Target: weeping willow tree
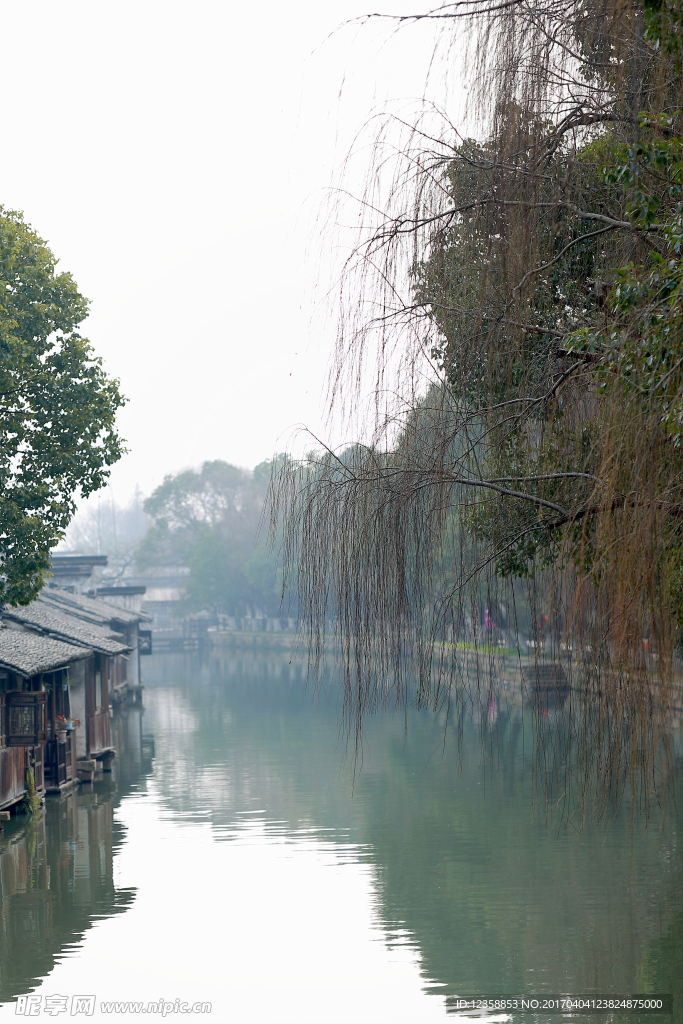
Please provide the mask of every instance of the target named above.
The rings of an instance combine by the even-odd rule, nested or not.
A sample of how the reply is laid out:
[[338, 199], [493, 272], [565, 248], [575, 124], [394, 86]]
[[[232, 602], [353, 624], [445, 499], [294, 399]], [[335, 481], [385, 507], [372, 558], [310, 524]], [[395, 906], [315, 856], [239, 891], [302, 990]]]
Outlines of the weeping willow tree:
[[344, 273], [340, 327], [330, 393], [332, 405], [358, 410], [369, 365], [374, 365], [373, 425], [360, 444], [284, 465], [273, 485], [273, 521], [285, 523], [285, 562], [296, 567], [299, 607], [314, 669], [320, 666], [330, 631], [341, 645], [349, 723], [359, 733], [364, 713], [386, 706], [440, 707], [493, 682], [495, 609], [504, 608], [523, 659], [560, 660], [574, 677], [567, 740], [553, 755], [555, 792], [578, 791], [584, 807], [590, 783], [598, 781], [604, 802], [629, 790], [644, 803], [667, 790], [668, 726], [681, 701], [677, 666], [683, 627], [683, 309], [681, 291], [683, 104], [681, 76], [683, 9], [679, 0], [464, 0], [415, 17], [437, 19], [468, 71], [467, 137], [444, 117], [438, 132], [431, 113], [404, 134], [387, 191], [385, 146], [396, 126], [389, 119], [377, 138], [364, 210], [380, 212], [362, 236]]

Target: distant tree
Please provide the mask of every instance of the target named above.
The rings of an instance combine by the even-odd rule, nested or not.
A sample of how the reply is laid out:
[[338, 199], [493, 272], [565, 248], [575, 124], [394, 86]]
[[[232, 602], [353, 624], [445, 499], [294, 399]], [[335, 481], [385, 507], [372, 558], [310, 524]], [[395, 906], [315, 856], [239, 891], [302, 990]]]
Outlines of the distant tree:
[[[174, 475], [167, 475], [144, 504], [144, 510], [154, 520], [154, 524], [140, 546], [137, 557], [138, 564], [142, 569], [154, 565], [186, 565], [201, 536], [219, 526], [225, 537], [242, 532], [247, 507], [253, 505], [249, 471], [215, 459], [203, 464], [200, 471], [187, 470]], [[251, 510], [258, 512], [257, 506]]]
[[68, 528], [63, 542], [59, 550], [91, 554], [107, 553], [108, 559], [106, 578], [108, 584], [113, 584], [129, 574], [135, 561], [137, 548], [149, 529], [150, 520], [143, 510], [143, 497], [138, 487], [131, 500], [124, 505], [116, 502], [111, 490], [107, 488], [80, 505]]
[[36, 596], [49, 570], [51, 549], [58, 543], [75, 511], [75, 497], [88, 495], [101, 488], [124, 449], [115, 427], [115, 413], [124, 404], [117, 381], [106, 374], [88, 342], [77, 330], [88, 313], [88, 300], [80, 294], [70, 273], [56, 273], [56, 258], [19, 213], [0, 208], [0, 598], [13, 604], [26, 604]]
[[187, 590], [189, 605], [196, 609], [220, 606], [237, 614], [256, 608], [268, 614], [276, 614], [280, 601], [276, 585], [276, 560], [265, 546], [265, 537], [259, 540], [259, 523], [270, 480], [271, 462], [262, 463], [252, 472], [217, 459], [203, 464], [199, 472], [191, 470], [168, 476], [145, 502], [145, 511], [155, 521], [137, 551], [137, 565], [142, 569], [165, 565], [190, 567], [190, 577]]

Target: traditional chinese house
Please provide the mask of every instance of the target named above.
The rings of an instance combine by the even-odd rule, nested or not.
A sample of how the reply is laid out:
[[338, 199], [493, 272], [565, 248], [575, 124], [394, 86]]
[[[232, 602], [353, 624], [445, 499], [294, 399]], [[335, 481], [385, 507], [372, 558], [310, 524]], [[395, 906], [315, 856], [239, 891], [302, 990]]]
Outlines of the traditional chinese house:
[[110, 735], [109, 689], [123, 671], [121, 666], [132, 649], [122, 641], [121, 636], [104, 626], [87, 621], [70, 613], [69, 609], [41, 596], [27, 607], [13, 608], [6, 606], [3, 610], [4, 621], [8, 627], [45, 636], [82, 648], [88, 653], [71, 667], [67, 685], [63, 681], [54, 691], [48, 708], [50, 725], [57, 731], [57, 719], [60, 715], [59, 693], [64, 693], [63, 686], [68, 685], [70, 719], [75, 726], [76, 761], [91, 763], [88, 771], [92, 770], [92, 760], [103, 760], [107, 769], [115, 754]]
[[[139, 695], [141, 688], [139, 665], [141, 624], [148, 617], [138, 609], [109, 604], [104, 601], [50, 586], [28, 607], [2, 607], [0, 654], [0, 811], [23, 799], [26, 791], [26, 768], [33, 767], [37, 792], [62, 790], [78, 780], [91, 780], [98, 760], [107, 771], [116, 753], [111, 738], [110, 701]], [[132, 597], [125, 595], [124, 606]]]
[[51, 604], [60, 611], [89, 624], [113, 632], [129, 649], [128, 655], [111, 661], [109, 667], [109, 691], [112, 702], [119, 702], [130, 696], [137, 697], [141, 689], [140, 654], [146, 652], [144, 645], [149, 635], [148, 631], [140, 629], [141, 624], [149, 622], [150, 618], [137, 607], [144, 592], [144, 587], [119, 587], [104, 588], [108, 601], [52, 587], [43, 589], [40, 600]]
[[47, 786], [58, 785], [57, 765], [61, 765], [64, 778], [74, 779], [76, 772], [76, 746], [74, 736], [68, 733], [63, 743], [57, 744], [54, 725], [57, 709], [64, 715], [69, 714], [68, 674], [92, 656], [87, 648], [33, 632], [0, 626], [0, 810], [7, 809], [23, 799], [27, 791], [27, 769], [32, 768], [37, 793], [41, 794]]

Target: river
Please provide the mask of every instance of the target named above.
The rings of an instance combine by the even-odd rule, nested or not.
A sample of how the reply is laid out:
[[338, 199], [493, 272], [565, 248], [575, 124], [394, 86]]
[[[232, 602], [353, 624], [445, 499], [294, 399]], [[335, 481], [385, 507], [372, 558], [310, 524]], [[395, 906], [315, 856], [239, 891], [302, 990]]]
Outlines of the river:
[[[670, 808], [665, 820], [632, 821], [628, 805], [602, 826], [588, 822], [583, 830], [547, 819], [534, 795], [533, 734], [525, 713], [487, 708], [485, 729], [476, 714], [447, 727], [443, 714], [379, 715], [369, 719], [358, 763], [340, 735], [340, 709], [334, 684], [313, 698], [301, 663], [282, 652], [235, 650], [211, 654], [160, 654], [145, 660], [144, 704], [115, 715], [113, 728], [118, 755], [113, 772], [63, 798], [49, 797], [38, 820], [12, 819], [0, 840], [0, 1021], [24, 1013], [55, 1021], [78, 1016], [111, 1021], [107, 1001], [141, 1002], [121, 1019], [147, 1019], [152, 1001], [174, 1006], [211, 1003], [211, 1010], [184, 1018], [212, 1021], [389, 1024], [453, 1020], [462, 994], [674, 992], [676, 1020], [683, 1020], [683, 853], [680, 822]], [[511, 1014], [488, 1019], [564, 1020]], [[683, 776], [680, 756], [673, 774]]]

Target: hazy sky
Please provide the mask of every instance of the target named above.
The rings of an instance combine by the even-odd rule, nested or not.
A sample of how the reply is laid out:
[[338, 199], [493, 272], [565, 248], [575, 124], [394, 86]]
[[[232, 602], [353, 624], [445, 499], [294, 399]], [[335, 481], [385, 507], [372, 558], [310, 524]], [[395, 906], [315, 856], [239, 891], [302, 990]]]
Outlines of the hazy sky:
[[[421, 26], [395, 34], [385, 25], [336, 27], [367, 10], [376, 0], [242, 4], [212, 0], [187, 1], [0, 0], [4, 44], [1, 64], [3, 158], [0, 168], [0, 204], [21, 210], [93, 303], [85, 331], [130, 400], [119, 421], [130, 451], [111, 476], [113, 495], [124, 502], [137, 484], [147, 494], [167, 473], [217, 457], [250, 467], [281, 448], [296, 422], [320, 429], [320, 397], [334, 329], [333, 317], [319, 317], [312, 331], [317, 267], [341, 262], [342, 254], [331, 251], [317, 219], [326, 192], [355, 132], [382, 102], [421, 93], [433, 26]], [[408, 0], [383, 0], [386, 11], [414, 10]]]

